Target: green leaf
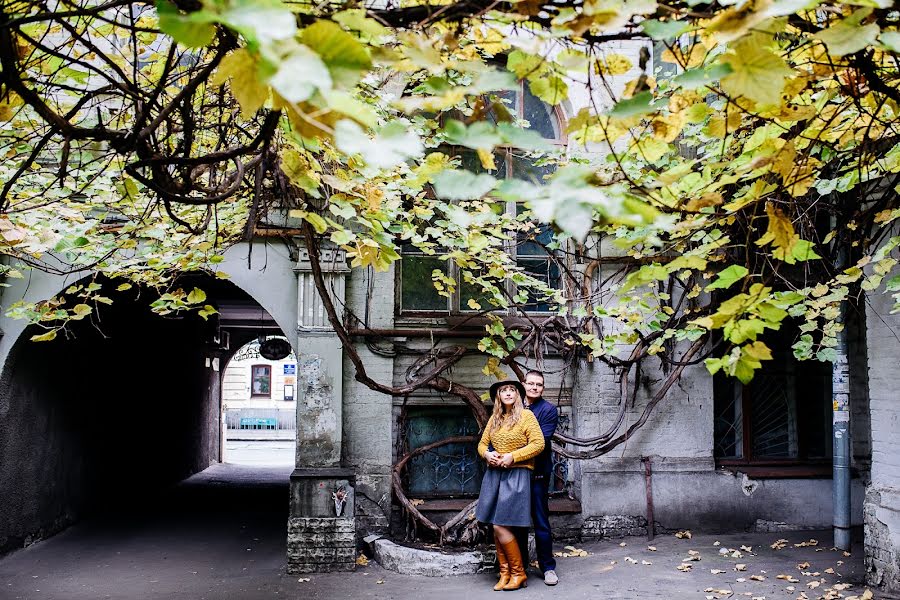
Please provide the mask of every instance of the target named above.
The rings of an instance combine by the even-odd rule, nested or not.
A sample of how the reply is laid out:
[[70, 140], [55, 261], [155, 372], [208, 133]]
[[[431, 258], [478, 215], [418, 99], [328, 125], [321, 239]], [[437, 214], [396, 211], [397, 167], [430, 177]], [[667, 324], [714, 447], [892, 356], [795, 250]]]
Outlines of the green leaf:
[[879, 33], [880, 29], [876, 23], [860, 27], [859, 23], [872, 12], [872, 8], [865, 8], [857, 11], [849, 17], [815, 35], [824, 43], [828, 49], [829, 54], [839, 57], [854, 53], [874, 44]]
[[31, 336], [30, 341], [37, 342], [50, 341], [54, 340], [57, 336], [57, 329], [48, 331], [47, 333]]
[[557, 105], [564, 101], [568, 96], [568, 87], [565, 81], [561, 77], [555, 76], [543, 77], [529, 80], [529, 87], [531, 91], [536, 97], [553, 106]]
[[719, 63], [706, 68], [701, 67], [689, 69], [677, 76], [673, 80], [673, 84], [685, 89], [695, 89], [705, 85], [710, 85], [733, 72], [732, 66], [728, 63]]
[[216, 31], [213, 22], [216, 16], [203, 10], [185, 14], [181, 14], [177, 7], [167, 0], [158, 0], [156, 6], [160, 30], [171, 37], [181, 45], [191, 48], [207, 46], [213, 41]]
[[332, 89], [332, 81], [331, 74], [319, 55], [306, 46], [302, 45], [297, 45], [288, 57], [280, 61], [277, 72], [269, 79], [269, 84], [286, 100], [290, 102], [301, 102], [310, 98], [318, 90], [324, 93]]
[[132, 284], [128, 283], [124, 283], [119, 285], [116, 289], [118, 291], [126, 291], [132, 288]]
[[419, 156], [423, 153], [424, 148], [419, 137], [415, 132], [411, 131], [401, 122], [394, 122], [381, 129], [372, 140], [355, 122], [345, 119], [336, 123], [334, 136], [338, 149], [350, 155], [360, 154], [366, 163], [374, 167], [386, 169], [394, 167], [408, 159]]
[[721, 86], [730, 95], [734, 97], [744, 96], [762, 105], [778, 104], [786, 79], [795, 73], [789, 68], [782, 58], [760, 44], [755, 36], [747, 36], [734, 46], [732, 54], [724, 55], [733, 72], [721, 78]]
[[879, 42], [883, 48], [895, 53], [900, 53], [900, 32], [894, 31], [882, 31], [879, 37]]
[[337, 13], [332, 17], [335, 21], [352, 30], [358, 31], [367, 35], [373, 38], [378, 38], [389, 34], [390, 30], [379, 23], [375, 19], [367, 18], [365, 9], [349, 9]]
[[209, 305], [205, 305], [202, 309], [198, 311], [197, 315], [207, 321], [209, 316], [218, 312], [213, 306]]
[[188, 295], [186, 300], [190, 304], [197, 304], [205, 301], [207, 296], [205, 292], [195, 287]]
[[295, 15], [280, 0], [231, 0], [228, 4], [228, 9], [218, 17], [221, 22], [243, 35], [253, 46], [283, 40], [288, 40], [294, 37], [297, 31]]
[[301, 38], [304, 44], [314, 50], [321, 58], [327, 66], [335, 83], [349, 88], [357, 83], [362, 73], [371, 68], [372, 64], [368, 51], [364, 45], [351, 35], [342, 29], [340, 25], [331, 21], [320, 20], [303, 30]]
[[743, 278], [749, 273], [748, 269], [740, 265], [732, 265], [719, 272], [717, 278], [713, 283], [706, 287], [706, 291], [717, 289], [726, 289]]
[[91, 306], [82, 303], [74, 306], [72, 310], [74, 316], [70, 317], [74, 320], [80, 320], [90, 314], [93, 310]]
[[340, 229], [336, 230], [332, 233], [330, 238], [333, 243], [340, 245], [345, 245], [350, 243], [356, 237], [351, 231]]
[[485, 174], [476, 174], [463, 170], [448, 170], [440, 173], [434, 177], [434, 188], [438, 197], [453, 200], [477, 199], [483, 196], [492, 190], [497, 182], [492, 176]]
[[496, 126], [504, 141], [511, 146], [524, 150], [547, 151], [551, 150], [553, 146], [549, 141], [536, 131], [529, 129], [524, 129], [511, 123], [504, 122]]
[[627, 118], [647, 114], [655, 111], [654, 107], [651, 103], [653, 99], [653, 94], [649, 91], [645, 91], [635, 95], [631, 98], [619, 101], [607, 114], [611, 117], [618, 118]]
[[691, 24], [676, 20], [664, 21], [649, 19], [640, 23], [642, 29], [653, 39], [658, 41], [674, 39], [689, 29]]
[[791, 250], [791, 254], [794, 259], [798, 261], [805, 261], [823, 258], [815, 252], [813, 243], [809, 241], [801, 239], [795, 240], [795, 242]]
[[489, 150], [503, 142], [503, 138], [489, 122], [479, 121], [474, 123], [468, 127], [460, 121], [451, 119], [446, 124], [443, 130], [448, 143], [475, 149], [485, 149]]

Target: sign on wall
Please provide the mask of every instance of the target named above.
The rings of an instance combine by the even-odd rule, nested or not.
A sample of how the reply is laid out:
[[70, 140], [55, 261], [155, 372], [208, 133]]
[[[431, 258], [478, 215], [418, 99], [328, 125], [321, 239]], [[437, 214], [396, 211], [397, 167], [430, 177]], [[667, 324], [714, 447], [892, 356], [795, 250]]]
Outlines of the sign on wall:
[[286, 375], [296, 375], [296, 364], [284, 364], [283, 367], [283, 374]]

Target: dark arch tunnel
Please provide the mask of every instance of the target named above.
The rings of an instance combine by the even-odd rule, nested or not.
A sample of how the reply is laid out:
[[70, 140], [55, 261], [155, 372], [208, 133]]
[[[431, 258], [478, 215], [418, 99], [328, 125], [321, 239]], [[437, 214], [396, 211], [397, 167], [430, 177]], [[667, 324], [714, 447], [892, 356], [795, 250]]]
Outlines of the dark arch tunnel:
[[[140, 512], [152, 507], [178, 482], [215, 464], [220, 458], [220, 406], [222, 369], [236, 349], [263, 331], [282, 334], [273, 321], [250, 296], [229, 282], [192, 274], [177, 283], [187, 291], [197, 286], [207, 292], [207, 303], [230, 309], [205, 321], [194, 313], [165, 317], [151, 313], [150, 304], [156, 296], [146, 290], [107, 294], [116, 300], [84, 320], [75, 322], [52, 342], [32, 342], [28, 339], [38, 330], [27, 330], [13, 346], [0, 379], [0, 555], [55, 533], [78, 520], [98, 514]], [[249, 323], [226, 317], [228, 311], [236, 315], [260, 315]], [[277, 506], [286, 509], [287, 494]], [[207, 496], [201, 502], [215, 501]]]

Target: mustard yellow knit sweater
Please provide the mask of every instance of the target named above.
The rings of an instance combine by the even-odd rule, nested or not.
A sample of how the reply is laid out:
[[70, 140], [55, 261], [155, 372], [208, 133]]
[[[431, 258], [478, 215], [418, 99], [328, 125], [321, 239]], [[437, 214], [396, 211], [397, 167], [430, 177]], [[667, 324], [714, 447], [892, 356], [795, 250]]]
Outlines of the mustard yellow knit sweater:
[[520, 419], [513, 427], [502, 426], [491, 436], [491, 430], [493, 422], [493, 416], [488, 421], [478, 446], [478, 454], [484, 458], [490, 443], [494, 450], [502, 454], [511, 453], [514, 461], [513, 466], [534, 469], [534, 458], [543, 450], [545, 445], [542, 431], [536, 417], [530, 410], [524, 410]]

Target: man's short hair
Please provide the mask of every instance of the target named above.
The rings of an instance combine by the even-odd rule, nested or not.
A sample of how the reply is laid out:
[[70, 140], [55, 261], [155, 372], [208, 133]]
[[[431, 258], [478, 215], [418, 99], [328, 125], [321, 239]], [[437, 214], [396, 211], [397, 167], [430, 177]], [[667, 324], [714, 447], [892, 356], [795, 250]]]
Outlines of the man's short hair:
[[532, 370], [527, 371], [525, 375], [525, 379], [527, 380], [528, 376], [533, 375], [539, 376], [542, 380], [542, 382], [545, 378], [545, 377], [542, 371], [532, 369]]

